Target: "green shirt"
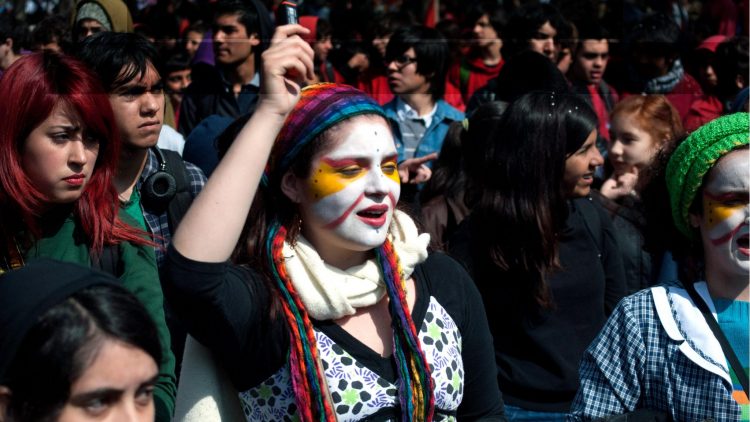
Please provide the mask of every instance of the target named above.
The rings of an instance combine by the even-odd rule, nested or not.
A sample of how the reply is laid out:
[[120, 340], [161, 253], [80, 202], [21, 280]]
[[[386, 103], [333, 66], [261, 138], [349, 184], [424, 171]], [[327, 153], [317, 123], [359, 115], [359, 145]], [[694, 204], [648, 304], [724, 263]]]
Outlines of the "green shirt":
[[[166, 325], [163, 306], [164, 301], [153, 248], [147, 245], [134, 245], [127, 242], [118, 244], [119, 262], [123, 272], [117, 276], [126, 288], [132, 292], [142, 303], [156, 324], [162, 349], [162, 360], [159, 366], [159, 375], [154, 392], [157, 422], [171, 422], [176, 394], [175, 359], [170, 348], [170, 335]], [[66, 218], [54, 234], [44, 236], [30, 247], [24, 256], [27, 262], [38, 257], [44, 257], [91, 267], [91, 259], [89, 253], [89, 246], [84, 242], [85, 237], [72, 216]], [[119, 215], [121, 219], [135, 226], [121, 208]]]

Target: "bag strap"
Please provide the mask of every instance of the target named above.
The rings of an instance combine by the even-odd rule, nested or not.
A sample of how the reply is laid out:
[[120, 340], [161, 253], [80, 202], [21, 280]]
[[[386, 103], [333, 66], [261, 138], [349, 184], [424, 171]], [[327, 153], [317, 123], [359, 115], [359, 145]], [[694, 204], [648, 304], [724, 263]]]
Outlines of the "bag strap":
[[723, 332], [707, 306], [696, 290], [692, 283], [686, 283], [685, 287], [692, 300], [701, 312], [708, 325], [719, 342], [726, 358], [734, 371], [745, 393], [750, 396], [748, 388], [748, 375], [745, 371]]
[[189, 188], [189, 181], [184, 160], [174, 151], [162, 149], [166, 164], [167, 170], [174, 178], [176, 183], [176, 195], [170, 202], [167, 209], [170, 231], [174, 233], [180, 221], [187, 211], [192, 202], [192, 198]]

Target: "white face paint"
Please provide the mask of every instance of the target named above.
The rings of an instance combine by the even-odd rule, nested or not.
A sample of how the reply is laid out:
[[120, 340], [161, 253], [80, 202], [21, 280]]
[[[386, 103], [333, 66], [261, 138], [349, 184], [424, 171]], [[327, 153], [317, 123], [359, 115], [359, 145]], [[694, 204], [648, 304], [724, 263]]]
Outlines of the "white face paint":
[[743, 149], [727, 154], [711, 170], [704, 186], [703, 203], [703, 214], [699, 223], [705, 254], [707, 267], [719, 269], [725, 274], [750, 275], [750, 258], [749, 239], [750, 205], [749, 201], [750, 179], [748, 164], [750, 160], [750, 150]]
[[385, 240], [395, 207], [400, 195], [400, 182], [397, 166], [397, 152], [389, 126], [383, 119], [366, 116], [354, 118], [338, 129], [339, 133], [335, 135], [338, 141], [333, 148], [314, 158], [303, 201], [300, 205], [306, 237], [319, 249], [332, 247], [364, 251], [380, 246]]

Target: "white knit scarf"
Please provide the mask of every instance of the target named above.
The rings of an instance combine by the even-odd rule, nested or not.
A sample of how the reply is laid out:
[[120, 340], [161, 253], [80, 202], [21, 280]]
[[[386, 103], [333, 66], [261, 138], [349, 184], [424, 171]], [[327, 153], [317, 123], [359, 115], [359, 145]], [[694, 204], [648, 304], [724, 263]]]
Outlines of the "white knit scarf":
[[[331, 320], [354, 314], [357, 308], [372, 306], [386, 294], [385, 285], [375, 257], [359, 265], [343, 270], [331, 266], [325, 263], [314, 248], [301, 234], [293, 247], [285, 241], [282, 252], [285, 260], [286, 270], [310, 317], [319, 320]], [[429, 234], [419, 234], [414, 223], [408, 215], [396, 209], [391, 223], [388, 236], [392, 242], [400, 263], [404, 280], [410, 277], [416, 265], [427, 259], [427, 246], [429, 242]]]

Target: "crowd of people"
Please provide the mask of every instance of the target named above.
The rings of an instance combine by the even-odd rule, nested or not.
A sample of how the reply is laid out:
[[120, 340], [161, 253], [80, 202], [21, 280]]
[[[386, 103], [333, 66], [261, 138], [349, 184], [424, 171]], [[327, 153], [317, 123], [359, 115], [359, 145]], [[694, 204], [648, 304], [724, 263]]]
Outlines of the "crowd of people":
[[283, 2], [255, 0], [178, 1], [64, 0], [42, 4], [20, 1], [0, 5], [0, 321], [0, 422], [109, 420], [202, 422], [225, 421], [750, 421], [748, 390], [750, 275], [750, 117], [748, 113], [748, 4], [747, 0], [667, 1], [369, 1], [307, 0], [295, 5], [299, 23], [276, 25]]

